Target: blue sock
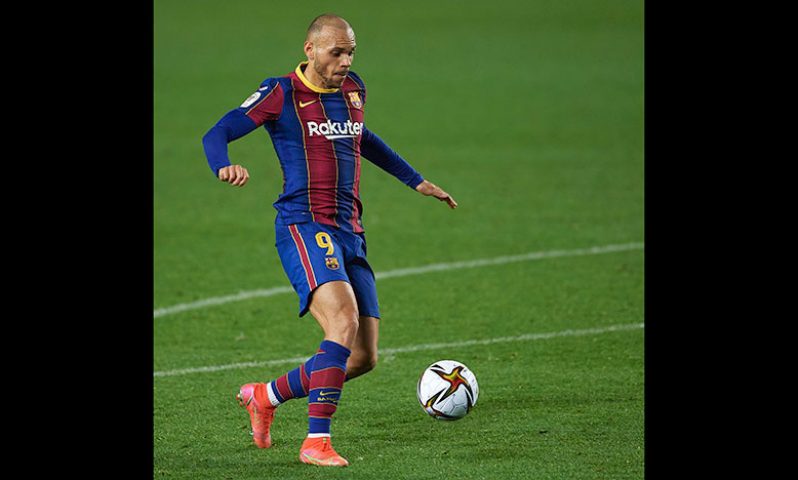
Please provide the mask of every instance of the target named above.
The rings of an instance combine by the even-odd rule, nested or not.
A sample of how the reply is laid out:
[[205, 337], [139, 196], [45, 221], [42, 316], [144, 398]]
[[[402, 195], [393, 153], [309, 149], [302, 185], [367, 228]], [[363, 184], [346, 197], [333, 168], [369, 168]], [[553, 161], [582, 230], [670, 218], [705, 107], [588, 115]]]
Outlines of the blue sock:
[[303, 398], [308, 395], [309, 381], [309, 377], [312, 366], [315, 359], [315, 355], [303, 364], [270, 382], [267, 389], [269, 391], [271, 403], [275, 406], [294, 398]]
[[331, 417], [336, 410], [346, 376], [346, 365], [351, 352], [348, 348], [333, 341], [323, 340], [313, 362], [310, 378], [308, 402], [309, 424], [309, 436], [330, 436]]

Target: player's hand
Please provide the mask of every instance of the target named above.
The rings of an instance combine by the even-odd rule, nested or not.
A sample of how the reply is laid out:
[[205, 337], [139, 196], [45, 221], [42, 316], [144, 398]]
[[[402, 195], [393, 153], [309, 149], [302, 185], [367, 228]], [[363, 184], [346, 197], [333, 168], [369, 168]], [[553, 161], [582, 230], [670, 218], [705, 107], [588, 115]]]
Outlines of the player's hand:
[[457, 202], [446, 192], [436, 185], [424, 179], [416, 188], [417, 191], [426, 196], [433, 196], [438, 199], [446, 202], [453, 210], [458, 206]]
[[218, 178], [222, 181], [226, 182], [234, 186], [243, 186], [247, 183], [249, 176], [247, 169], [240, 165], [232, 165], [221, 168], [218, 173]]

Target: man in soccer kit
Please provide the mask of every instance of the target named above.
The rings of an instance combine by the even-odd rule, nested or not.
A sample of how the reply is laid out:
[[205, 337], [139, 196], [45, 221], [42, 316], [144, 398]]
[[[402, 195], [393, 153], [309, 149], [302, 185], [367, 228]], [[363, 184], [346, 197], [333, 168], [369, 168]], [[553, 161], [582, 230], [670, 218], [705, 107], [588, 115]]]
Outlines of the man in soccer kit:
[[366, 243], [361, 217], [364, 209], [358, 196], [362, 156], [418, 192], [435, 197], [456, 209], [454, 198], [426, 179], [363, 124], [367, 95], [364, 81], [350, 69], [356, 45], [354, 33], [347, 21], [329, 13], [312, 20], [303, 48], [308, 59], [287, 75], [269, 78], [239, 107], [225, 114], [202, 139], [209, 166], [220, 180], [235, 186], [244, 186], [250, 177], [247, 169], [228, 160], [227, 144], [262, 126], [269, 133], [283, 172], [283, 191], [274, 204], [277, 214], [275, 222], [276, 246], [285, 272], [299, 297], [299, 317], [310, 311], [324, 332], [324, 338], [314, 356], [296, 368], [269, 382], [244, 384], [237, 395], [238, 403], [249, 411], [254, 443], [261, 448], [271, 447], [270, 429], [276, 407], [291, 399], [308, 397], [309, 431], [300, 449], [301, 462], [325, 466], [348, 466], [348, 461], [332, 449], [330, 434], [331, 417], [337, 408], [344, 382], [370, 371], [376, 365], [379, 312], [374, 274], [366, 258]]

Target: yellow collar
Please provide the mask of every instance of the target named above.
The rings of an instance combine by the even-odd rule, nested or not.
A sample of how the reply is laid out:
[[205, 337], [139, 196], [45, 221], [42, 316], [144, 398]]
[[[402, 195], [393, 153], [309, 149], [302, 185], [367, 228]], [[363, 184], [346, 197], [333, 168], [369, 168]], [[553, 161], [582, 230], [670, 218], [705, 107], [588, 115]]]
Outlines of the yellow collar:
[[295, 72], [298, 77], [306, 87], [317, 93], [334, 93], [340, 90], [337, 88], [330, 89], [317, 87], [308, 80], [305, 76], [302, 70], [302, 67], [308, 65], [307, 61], [302, 62], [296, 67]]

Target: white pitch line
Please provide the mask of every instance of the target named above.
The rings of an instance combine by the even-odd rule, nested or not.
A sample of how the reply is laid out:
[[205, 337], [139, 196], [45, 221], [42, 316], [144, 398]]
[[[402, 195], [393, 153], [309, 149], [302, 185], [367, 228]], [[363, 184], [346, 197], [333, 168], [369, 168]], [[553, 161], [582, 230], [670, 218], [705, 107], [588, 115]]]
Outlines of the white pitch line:
[[259, 297], [267, 297], [283, 293], [293, 292], [292, 287], [286, 286], [266, 289], [262, 289], [247, 291], [243, 291], [236, 294], [209, 298], [189, 303], [178, 304], [173, 306], [154, 310], [153, 318], [156, 318], [175, 313], [203, 308], [209, 306], [217, 305]]
[[[550, 258], [600, 254], [643, 249], [644, 243], [633, 243], [598, 246], [580, 249], [533, 252], [525, 254], [455, 262], [434, 264], [418, 267], [406, 268], [376, 273], [376, 280], [422, 274], [432, 272], [471, 268], [512, 263]], [[179, 304], [154, 310], [153, 318], [158, 318], [175, 313], [259, 297], [268, 297], [283, 293], [288, 293], [294, 290], [289, 286], [274, 287], [274, 288], [245, 291], [229, 295], [209, 298], [193, 302]]]
[[[561, 337], [592, 335], [621, 331], [640, 329], [644, 328], [644, 323], [634, 323], [576, 330], [569, 329], [557, 332], [541, 333], [534, 333], [477, 340], [469, 340], [457, 342], [413, 345], [404, 347], [380, 349], [378, 354], [387, 356], [395, 354], [428, 350], [441, 350], [447, 348], [456, 348], [468, 346], [523, 341], [529, 341], [542, 340]], [[197, 373], [203, 373], [287, 364], [297, 364], [305, 362], [309, 357], [294, 357], [282, 359], [238, 363], [223, 365], [190, 368], [153, 372], [154, 377], [177, 376]]]

